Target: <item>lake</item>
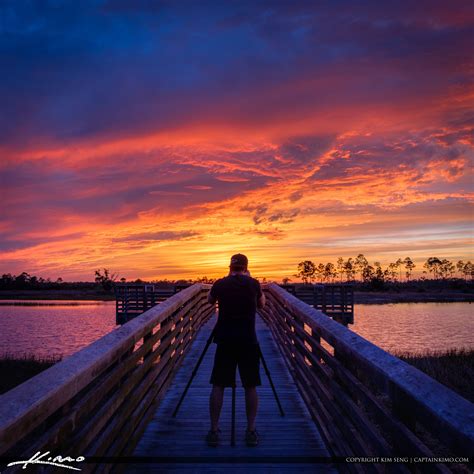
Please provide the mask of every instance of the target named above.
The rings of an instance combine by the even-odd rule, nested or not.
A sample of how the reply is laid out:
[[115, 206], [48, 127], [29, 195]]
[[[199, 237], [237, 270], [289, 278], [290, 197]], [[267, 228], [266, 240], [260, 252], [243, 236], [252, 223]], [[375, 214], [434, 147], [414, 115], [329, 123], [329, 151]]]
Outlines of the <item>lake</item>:
[[[0, 304], [0, 354], [9, 353], [17, 355], [28, 353], [40, 356], [60, 355], [67, 356], [86, 346], [117, 327], [115, 323], [115, 302], [85, 301], [28, 301], [16, 302], [2, 300]], [[355, 305], [355, 323], [350, 329], [390, 352], [406, 351], [411, 352], [421, 352], [428, 349], [474, 348], [474, 306], [468, 303], [399, 303], [380, 305]]]
[[32, 353], [39, 356], [69, 355], [95, 341], [115, 328], [115, 301], [32, 301], [12, 302], [12, 304], [4, 300], [0, 302], [0, 323], [1, 327], [0, 346], [0, 354], [8, 353], [17, 354]]
[[474, 348], [474, 305], [466, 302], [457, 302], [453, 303], [402, 303], [374, 305], [364, 305], [360, 304], [355, 306], [354, 324], [349, 326], [352, 330], [390, 353], [405, 352], [422, 352], [426, 350], [445, 350], [459, 348]]

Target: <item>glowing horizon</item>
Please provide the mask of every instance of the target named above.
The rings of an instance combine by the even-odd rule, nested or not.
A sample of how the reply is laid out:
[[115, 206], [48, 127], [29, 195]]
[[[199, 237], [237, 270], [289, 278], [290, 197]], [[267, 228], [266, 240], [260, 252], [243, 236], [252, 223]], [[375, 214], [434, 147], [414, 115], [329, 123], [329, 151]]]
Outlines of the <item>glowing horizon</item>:
[[129, 279], [217, 277], [225, 274], [231, 253], [247, 253], [251, 271], [257, 276], [277, 279], [293, 276], [299, 261], [329, 262], [363, 253], [369, 261], [389, 262], [409, 256], [417, 263], [416, 274], [427, 257], [436, 256], [454, 261], [473, 259], [472, 168], [474, 137], [474, 67], [470, 53], [474, 20], [473, 7], [467, 2], [448, 6], [443, 2], [431, 1], [429, 9], [403, 2], [394, 7], [373, 2], [329, 4], [225, 5], [217, 1], [213, 8], [165, 3], [154, 9], [148, 2], [84, 2], [81, 6], [29, 8], [10, 1], [2, 5], [2, 69], [10, 72], [0, 80], [3, 113], [0, 117], [0, 164], [2, 211], [0, 223], [0, 273], [28, 273], [67, 280], [92, 280], [95, 269], [105, 267]]

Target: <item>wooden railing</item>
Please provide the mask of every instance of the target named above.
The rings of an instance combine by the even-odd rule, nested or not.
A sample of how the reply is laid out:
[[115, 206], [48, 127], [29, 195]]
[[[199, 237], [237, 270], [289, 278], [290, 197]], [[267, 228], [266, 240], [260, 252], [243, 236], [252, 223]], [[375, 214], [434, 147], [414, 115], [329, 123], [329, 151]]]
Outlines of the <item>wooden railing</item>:
[[310, 284], [308, 285], [279, 285], [284, 289], [301, 300], [317, 309], [321, 310], [324, 314], [345, 325], [354, 324], [354, 292], [352, 284]]
[[[338, 456], [417, 456], [426, 457], [448, 455], [472, 456], [474, 444], [474, 405], [420, 371], [388, 353], [304, 303], [275, 284], [265, 286], [267, 305], [259, 312], [269, 325], [312, 416], [318, 425], [332, 454]], [[442, 464], [422, 464], [421, 470], [447, 471]], [[363, 471], [377, 469], [377, 465], [364, 465]], [[347, 464], [348, 468], [357, 469], [357, 465]]]
[[[28, 459], [37, 451], [70, 456], [121, 456], [130, 454], [173, 376], [196, 333], [216, 308], [207, 303], [208, 285], [196, 284], [173, 296], [119, 328], [10, 391], [0, 397], [0, 455], [21, 459]], [[108, 464], [82, 464], [81, 472], [105, 472], [112, 466]], [[10, 467], [8, 472], [15, 472], [14, 468]]]
[[116, 299], [116, 325], [124, 324], [134, 318], [151, 308], [157, 304], [162, 302], [182, 290], [191, 285], [174, 285], [167, 288], [158, 288], [151, 284], [126, 284], [117, 284], [113, 287]]
[[[130, 455], [173, 377], [197, 331], [215, 310], [206, 300], [209, 285], [196, 284], [178, 293], [95, 342], [0, 397], [0, 455], [20, 460], [29, 458], [36, 452], [50, 451], [53, 455], [96, 457]], [[293, 296], [275, 284], [265, 285], [267, 303], [261, 314], [269, 325], [300, 391], [332, 454], [338, 456], [438, 456], [472, 456], [474, 443], [474, 405], [411, 366], [392, 356]], [[112, 464], [81, 464], [82, 472], [108, 472]], [[346, 464], [347, 470], [378, 471], [378, 464]], [[447, 471], [442, 464], [422, 464], [421, 470]], [[403, 472], [404, 466], [394, 465], [393, 469]], [[44, 466], [45, 472], [55, 467]]]

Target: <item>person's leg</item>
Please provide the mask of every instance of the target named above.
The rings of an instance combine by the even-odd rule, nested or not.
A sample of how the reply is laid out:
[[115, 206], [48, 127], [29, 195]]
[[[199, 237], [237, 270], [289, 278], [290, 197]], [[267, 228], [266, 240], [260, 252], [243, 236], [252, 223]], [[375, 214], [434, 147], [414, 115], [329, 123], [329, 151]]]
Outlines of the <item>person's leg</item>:
[[242, 345], [242, 346], [239, 352], [239, 371], [242, 383], [245, 389], [245, 394], [247, 421], [248, 426], [247, 427], [248, 431], [255, 431], [255, 423], [258, 406], [258, 397], [256, 387], [262, 384], [261, 383], [259, 372], [259, 355], [258, 346], [253, 344]]
[[210, 409], [211, 431], [218, 431], [219, 419], [221, 410], [223, 402], [224, 392], [224, 387], [216, 385], [214, 385], [211, 391], [209, 407]]
[[247, 414], [247, 429], [250, 431], [255, 431], [255, 423], [258, 406], [258, 397], [256, 387], [246, 387], [245, 390], [246, 414]]
[[213, 370], [211, 376], [210, 382], [213, 386], [211, 391], [209, 403], [211, 427], [211, 431], [217, 431], [221, 409], [223, 404], [224, 390], [225, 386], [232, 386], [235, 380], [236, 362], [235, 358], [227, 345], [218, 344], [216, 350]]

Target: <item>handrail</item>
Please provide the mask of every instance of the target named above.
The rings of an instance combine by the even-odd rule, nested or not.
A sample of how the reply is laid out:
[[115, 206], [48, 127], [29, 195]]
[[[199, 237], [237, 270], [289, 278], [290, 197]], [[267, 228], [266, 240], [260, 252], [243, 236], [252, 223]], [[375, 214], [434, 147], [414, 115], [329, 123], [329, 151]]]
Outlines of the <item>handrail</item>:
[[[422, 372], [390, 354], [296, 298], [275, 284], [267, 284], [264, 289], [267, 296], [267, 306], [261, 312], [273, 333], [313, 416], [322, 426], [323, 435], [335, 454], [346, 456], [351, 454], [361, 455], [365, 452], [370, 454], [429, 455], [432, 451], [425, 445], [430, 436], [450, 449], [449, 453], [464, 456], [472, 455], [474, 444], [474, 405], [470, 402]], [[354, 428], [361, 436], [361, 443], [354, 436]], [[420, 428], [431, 435], [427, 437], [419, 434]]]
[[10, 456], [25, 452], [31, 455], [38, 450], [46, 448], [52, 452], [56, 449], [66, 448], [62, 455], [78, 456], [107, 454], [118, 455], [129, 448], [131, 440], [138, 437], [148, 415], [150, 405], [160, 398], [172, 378], [197, 331], [216, 309], [206, 302], [209, 285], [195, 284], [147, 311], [121, 327], [112, 331], [93, 343], [4, 394], [0, 396], [0, 455]]
[[[199, 329], [216, 308], [206, 302], [210, 285], [194, 284], [0, 397], [0, 455], [17, 457], [47, 450], [65, 456], [123, 456], [131, 453]], [[449, 447], [449, 455], [471, 456], [474, 443], [474, 405], [420, 371], [391, 355], [293, 296], [275, 284], [263, 285], [268, 304], [259, 312], [269, 325], [310, 413], [318, 425], [331, 453], [337, 456], [385, 455], [390, 456], [432, 456], [434, 440]], [[444, 464], [431, 464], [429, 469], [445, 472]], [[82, 470], [88, 472], [96, 467], [88, 465]], [[105, 464], [99, 469], [108, 470]]]

